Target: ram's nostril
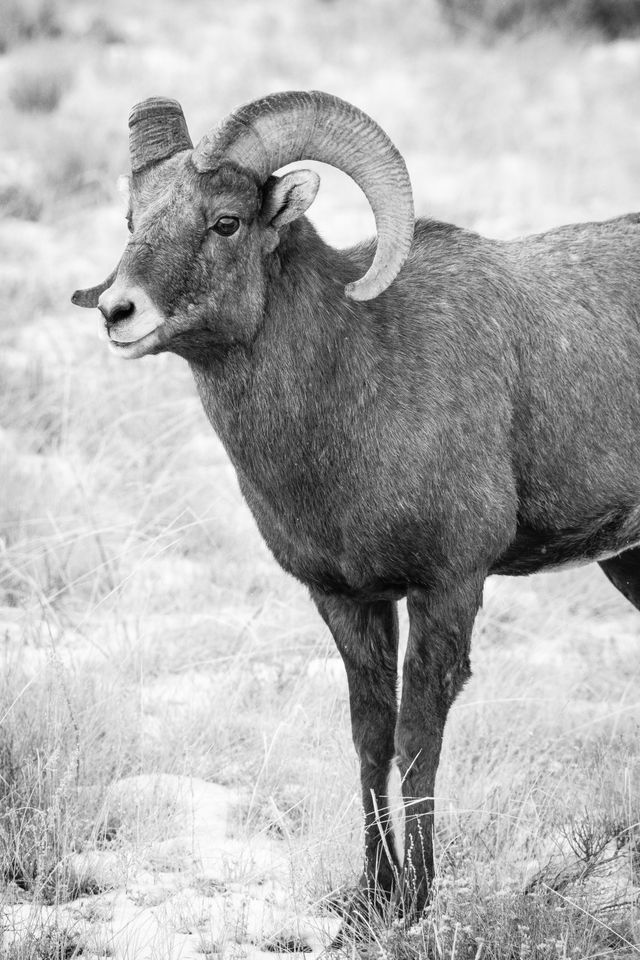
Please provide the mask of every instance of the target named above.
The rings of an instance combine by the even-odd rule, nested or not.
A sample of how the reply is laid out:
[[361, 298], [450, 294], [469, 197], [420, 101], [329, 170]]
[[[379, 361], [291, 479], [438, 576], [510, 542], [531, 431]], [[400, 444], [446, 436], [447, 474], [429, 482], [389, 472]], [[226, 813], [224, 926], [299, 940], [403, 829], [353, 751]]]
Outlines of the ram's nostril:
[[114, 323], [128, 318], [133, 314], [135, 307], [132, 301], [127, 300], [117, 305], [115, 309], [112, 313], [111, 321]]
[[127, 319], [131, 317], [135, 310], [135, 306], [133, 302], [128, 299], [121, 299], [110, 305], [99, 304], [99, 308], [103, 315], [107, 324], [111, 325]]

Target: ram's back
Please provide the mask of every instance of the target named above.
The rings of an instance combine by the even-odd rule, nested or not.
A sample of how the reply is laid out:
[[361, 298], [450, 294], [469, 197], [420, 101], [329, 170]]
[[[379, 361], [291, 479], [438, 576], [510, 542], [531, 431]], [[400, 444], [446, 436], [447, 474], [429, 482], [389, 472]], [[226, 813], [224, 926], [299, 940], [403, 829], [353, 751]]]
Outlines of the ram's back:
[[[424, 454], [438, 442], [441, 452], [435, 486], [443, 490], [439, 477], [462, 477], [464, 490], [481, 489], [475, 523], [481, 510], [501, 511], [510, 499], [514, 500], [520, 541], [529, 536], [534, 544], [532, 564], [500, 572], [527, 572], [545, 564], [558, 530], [562, 543], [557, 562], [616, 551], [640, 539], [640, 216], [632, 215], [601, 223], [575, 225], [506, 243], [433, 221], [418, 221], [411, 257], [381, 307], [376, 322], [393, 327], [397, 350], [384, 352], [401, 416], [418, 438]], [[452, 483], [456, 502], [470, 495]]]

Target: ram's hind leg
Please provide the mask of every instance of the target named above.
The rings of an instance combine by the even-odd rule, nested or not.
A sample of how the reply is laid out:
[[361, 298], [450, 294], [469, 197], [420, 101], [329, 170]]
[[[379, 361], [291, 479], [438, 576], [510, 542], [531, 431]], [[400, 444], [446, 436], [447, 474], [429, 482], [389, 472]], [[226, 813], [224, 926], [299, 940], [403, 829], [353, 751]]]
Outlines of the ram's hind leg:
[[333, 635], [345, 665], [348, 680], [353, 740], [359, 757], [365, 822], [365, 870], [359, 885], [366, 902], [379, 912], [392, 898], [399, 870], [395, 849], [387, 792], [389, 775], [394, 752], [394, 733], [397, 711], [397, 668], [398, 626], [395, 603], [386, 601], [363, 604], [338, 596], [317, 594], [312, 597]]
[[640, 611], [640, 548], [634, 548], [612, 558], [598, 562], [610, 582]]

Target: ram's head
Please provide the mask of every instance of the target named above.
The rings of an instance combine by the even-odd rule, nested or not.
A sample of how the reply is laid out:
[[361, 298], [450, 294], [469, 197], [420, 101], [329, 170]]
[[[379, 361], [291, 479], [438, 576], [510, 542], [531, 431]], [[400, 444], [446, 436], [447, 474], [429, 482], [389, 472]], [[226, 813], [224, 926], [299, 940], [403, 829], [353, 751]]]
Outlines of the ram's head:
[[122, 357], [135, 358], [165, 350], [188, 354], [204, 339], [223, 345], [251, 338], [262, 313], [270, 274], [269, 263], [287, 226], [305, 212], [317, 194], [319, 179], [314, 171], [296, 169], [276, 178], [272, 172], [295, 160], [312, 159], [327, 162], [348, 173], [365, 192], [375, 216], [379, 243], [373, 261], [365, 276], [346, 287], [346, 295], [358, 301], [375, 297], [392, 282], [405, 260], [413, 234], [412, 194], [404, 161], [383, 131], [364, 113], [336, 97], [316, 92], [292, 92], [272, 95], [239, 108], [193, 148], [180, 105], [171, 99], [153, 98], [135, 106], [130, 115], [129, 241], [116, 269], [101, 285], [73, 293], [74, 304], [100, 308], [111, 348]]

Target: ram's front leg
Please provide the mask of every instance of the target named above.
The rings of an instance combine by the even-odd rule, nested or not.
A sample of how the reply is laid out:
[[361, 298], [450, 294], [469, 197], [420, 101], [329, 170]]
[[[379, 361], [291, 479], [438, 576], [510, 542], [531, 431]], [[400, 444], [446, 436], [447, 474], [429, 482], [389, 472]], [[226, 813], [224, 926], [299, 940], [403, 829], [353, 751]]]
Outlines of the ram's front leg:
[[455, 697], [470, 674], [469, 653], [472, 626], [481, 601], [483, 578], [475, 577], [438, 591], [413, 588], [408, 591], [407, 600], [410, 623], [409, 639], [404, 662], [402, 698], [396, 734], [396, 743], [405, 811], [405, 844], [402, 891], [405, 916], [414, 919], [419, 918], [427, 902], [434, 875], [433, 826], [435, 778], [439, 761], [443, 732], [448, 711]]
[[344, 662], [348, 680], [353, 740], [360, 760], [361, 783], [365, 818], [365, 870], [360, 882], [361, 890], [370, 906], [379, 911], [391, 900], [399, 873], [399, 865], [395, 851], [388, 795], [388, 780], [394, 752], [394, 735], [397, 713], [397, 663], [398, 629], [396, 609], [394, 602], [358, 603], [340, 596], [316, 594], [314, 600], [333, 635]]

